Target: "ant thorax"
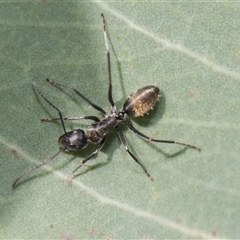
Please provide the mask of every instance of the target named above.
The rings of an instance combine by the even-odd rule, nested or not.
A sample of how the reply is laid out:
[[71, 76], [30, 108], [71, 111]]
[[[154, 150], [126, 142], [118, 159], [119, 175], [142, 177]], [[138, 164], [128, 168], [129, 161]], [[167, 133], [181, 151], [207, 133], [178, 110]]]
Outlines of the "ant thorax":
[[86, 133], [86, 137], [90, 142], [97, 143], [101, 141], [106, 135], [109, 131], [111, 129], [115, 126], [116, 126], [118, 122], [116, 113], [111, 113], [113, 114], [106, 114], [104, 119], [98, 122], [95, 122], [93, 123], [87, 128]]

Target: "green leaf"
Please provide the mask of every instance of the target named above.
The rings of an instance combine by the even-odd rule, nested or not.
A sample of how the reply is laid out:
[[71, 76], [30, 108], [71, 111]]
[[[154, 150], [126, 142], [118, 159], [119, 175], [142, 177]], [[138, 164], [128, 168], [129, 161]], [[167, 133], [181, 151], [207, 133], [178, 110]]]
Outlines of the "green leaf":
[[[124, 2], [58, 2], [39, 1], [41, 2], [1, 3], [0, 12], [0, 68], [1, 94], [0, 123], [1, 173], [0, 212], [0, 239], [46, 239], [109, 238], [113, 239], [134, 238], [160, 239], [167, 238], [239, 238], [240, 190], [240, 149], [239, 145], [240, 135], [240, 79], [239, 42], [240, 16], [238, 3], [230, 3]], [[57, 138], [64, 133], [60, 123], [40, 123], [41, 118], [58, 117], [57, 112], [39, 97], [32, 88], [32, 78], [47, 98], [62, 110], [64, 116], [102, 115], [68, 89], [61, 90], [44, 82], [47, 77], [54, 79], [58, 82], [76, 88], [107, 111], [111, 108], [107, 98], [108, 81], [107, 64], [100, 13], [104, 12], [106, 18], [111, 45], [111, 56], [114, 99], [119, 110], [130, 93], [143, 86], [155, 84], [161, 88], [161, 100], [150, 114], [131, 121], [137, 129], [154, 138], [178, 141], [195, 145], [201, 148], [201, 152], [172, 144], [147, 143], [121, 125], [129, 147], [149, 171], [154, 180], [150, 181], [142, 170], [126, 152], [114, 130], [109, 133], [104, 147], [98, 156], [81, 168], [71, 183], [67, 182], [68, 175], [82, 159], [92, 152], [96, 146], [92, 144], [79, 153], [61, 153], [49, 164], [22, 178], [13, 191], [12, 183], [23, 171], [54, 155], [58, 150]], [[65, 123], [68, 131], [77, 128], [87, 129], [90, 121], [70, 121]]]

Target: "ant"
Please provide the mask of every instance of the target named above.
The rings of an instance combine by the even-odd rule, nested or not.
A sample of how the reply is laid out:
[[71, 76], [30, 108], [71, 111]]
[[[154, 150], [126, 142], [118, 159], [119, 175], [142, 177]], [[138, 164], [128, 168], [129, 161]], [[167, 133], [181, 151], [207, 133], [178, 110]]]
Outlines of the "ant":
[[[108, 75], [108, 79], [109, 83], [108, 88], [108, 100], [111, 106], [110, 113], [107, 112], [97, 105], [92, 102], [76, 89], [56, 82], [47, 78], [46, 81], [53, 85], [60, 87], [67, 88], [71, 90], [81, 97], [85, 101], [91, 105], [95, 109], [103, 114], [104, 118], [100, 120], [98, 117], [94, 116], [68, 117], [63, 118], [62, 112], [52, 103], [46, 98], [33, 80], [33, 86], [37, 93], [52, 107], [58, 112], [59, 118], [41, 119], [41, 121], [49, 121], [60, 120], [64, 133], [58, 140], [59, 147], [59, 151], [52, 156], [41, 163], [41, 164], [34, 167], [21, 174], [14, 182], [13, 185], [13, 189], [21, 178], [34, 170], [50, 162], [60, 153], [64, 151], [68, 151], [81, 150], [85, 148], [89, 142], [97, 144], [97, 148], [93, 152], [83, 159], [71, 173], [72, 177], [76, 171], [101, 150], [105, 142], [105, 137], [112, 128], [115, 128], [118, 134], [120, 140], [127, 152], [137, 164], [139, 164], [148, 177], [153, 180], [145, 167], [132, 153], [129, 149], [122, 131], [118, 126], [120, 122], [125, 125], [138, 136], [148, 141], [165, 143], [178, 144], [201, 151], [201, 149], [195, 146], [171, 140], [161, 140], [152, 138], [142, 133], [135, 128], [130, 121], [125, 120], [125, 113], [130, 117], [137, 117], [142, 116], [150, 110], [154, 108], [153, 107], [160, 98], [160, 90], [157, 86], [149, 85], [137, 90], [129, 96], [125, 102], [121, 111], [118, 111], [113, 100], [112, 93], [112, 82], [111, 71], [110, 52], [108, 42], [106, 27], [106, 21], [104, 15], [101, 14], [103, 25], [103, 31], [107, 57]], [[92, 120], [93, 122], [85, 131], [81, 129], [77, 129], [67, 132], [64, 123], [65, 120], [81, 120], [83, 119]]]

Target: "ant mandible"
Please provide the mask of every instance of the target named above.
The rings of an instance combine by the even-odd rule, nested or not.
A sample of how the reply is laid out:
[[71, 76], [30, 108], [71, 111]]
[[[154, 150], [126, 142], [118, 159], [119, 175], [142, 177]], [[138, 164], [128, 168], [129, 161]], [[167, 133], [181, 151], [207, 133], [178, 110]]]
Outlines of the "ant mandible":
[[[183, 146], [195, 149], [199, 151], [202, 150], [195, 146], [171, 140], [161, 140], [152, 138], [140, 132], [128, 121], [124, 119], [125, 113], [130, 117], [137, 117], [142, 116], [150, 110], [160, 98], [160, 91], [158, 87], [153, 85], [142, 87], [144, 88], [139, 89], [129, 96], [125, 102], [121, 111], [118, 111], [113, 100], [112, 93], [112, 83], [111, 70], [110, 53], [106, 29], [106, 21], [104, 15], [101, 14], [103, 25], [104, 38], [107, 56], [108, 74], [109, 85], [108, 88], [108, 98], [110, 105], [111, 103], [110, 113], [108, 113], [99, 106], [92, 102], [76, 89], [58, 83], [50, 79], [46, 79], [50, 84], [69, 89], [73, 91], [94, 108], [103, 114], [104, 118], [101, 120], [95, 116], [67, 117], [63, 118], [61, 111], [52, 103], [46, 98], [33, 81], [33, 86], [38, 94], [52, 107], [58, 112], [60, 118], [41, 119], [41, 121], [47, 121], [60, 120], [64, 133], [58, 140], [59, 147], [59, 151], [49, 158], [44, 161], [40, 164], [28, 170], [20, 175], [13, 183], [13, 189], [21, 178], [34, 170], [52, 161], [60, 152], [67, 151], [81, 150], [85, 148], [89, 142], [97, 144], [97, 148], [79, 163], [77, 167], [71, 172], [71, 176], [84, 164], [101, 150], [105, 142], [105, 137], [112, 128], [115, 128], [118, 134], [120, 140], [126, 151], [142, 168], [148, 177], [153, 180], [147, 169], [142, 164], [132, 153], [129, 149], [124, 136], [118, 125], [119, 123], [123, 123], [125, 125], [132, 131], [140, 137], [148, 141], [183, 145]], [[81, 129], [77, 129], [67, 132], [65, 127], [64, 120], [81, 120], [84, 119], [93, 120], [93, 122], [87, 129], [85, 132]]]

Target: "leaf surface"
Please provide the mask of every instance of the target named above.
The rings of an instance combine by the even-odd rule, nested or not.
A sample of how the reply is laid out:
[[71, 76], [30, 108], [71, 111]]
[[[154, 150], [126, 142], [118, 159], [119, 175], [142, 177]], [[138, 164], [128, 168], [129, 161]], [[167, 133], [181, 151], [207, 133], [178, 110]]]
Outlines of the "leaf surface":
[[[38, 2], [1, 3], [0, 12], [0, 68], [1, 100], [0, 117], [1, 179], [0, 206], [1, 238], [44, 239], [106, 238], [117, 239], [138, 238], [157, 239], [162, 238], [239, 238], [240, 162], [240, 113], [239, 14], [238, 3], [149, 3], [131, 2], [119, 3], [54, 2], [42, 1]], [[142, 170], [125, 151], [114, 130], [108, 134], [105, 146], [98, 156], [81, 168], [71, 183], [66, 182], [68, 175], [82, 159], [92, 152], [96, 146], [92, 145], [77, 154], [62, 153], [51, 163], [22, 178], [15, 190], [11, 190], [11, 183], [25, 170], [40, 163], [45, 159], [54, 155], [58, 150], [57, 140], [63, 131], [60, 123], [40, 123], [41, 118], [58, 117], [57, 112], [36, 95], [32, 87], [32, 78], [47, 98], [62, 110], [64, 116], [101, 115], [68, 89], [61, 90], [44, 81], [47, 77], [77, 89], [108, 112], [110, 108], [107, 98], [108, 80], [106, 56], [100, 12], [105, 13], [110, 41], [114, 99], [119, 110], [130, 93], [143, 86], [155, 84], [161, 88], [161, 100], [150, 114], [131, 121], [137, 129], [154, 138], [178, 141], [195, 145], [201, 148], [201, 152], [191, 149], [184, 149], [178, 145], [147, 143], [121, 125], [130, 149], [141, 161], [153, 177], [153, 182], [148, 179]], [[66, 125], [67, 130], [78, 128], [87, 129], [89, 121], [68, 121]]]

